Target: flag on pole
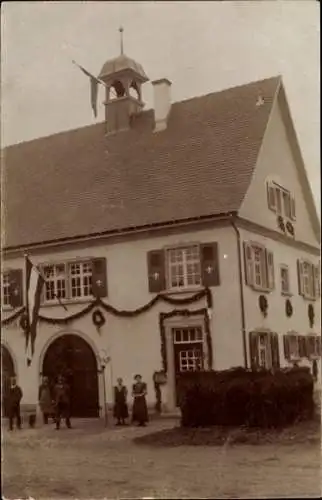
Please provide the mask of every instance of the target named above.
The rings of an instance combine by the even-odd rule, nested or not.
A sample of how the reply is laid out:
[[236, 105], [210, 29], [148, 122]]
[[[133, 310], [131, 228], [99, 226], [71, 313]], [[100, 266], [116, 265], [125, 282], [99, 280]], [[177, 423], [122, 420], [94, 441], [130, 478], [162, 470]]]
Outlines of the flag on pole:
[[26, 342], [27, 364], [29, 359], [29, 365], [34, 352], [34, 348], [36, 336], [38, 318], [41, 300], [42, 289], [45, 281], [41, 275], [37, 267], [32, 263], [27, 255], [25, 255], [26, 275], [26, 307], [27, 319]]
[[97, 104], [98, 88], [98, 84], [102, 84], [106, 86], [104, 82], [93, 75], [80, 65], [73, 60], [72, 62], [88, 77], [90, 78], [91, 100], [91, 104], [95, 118], [97, 117]]

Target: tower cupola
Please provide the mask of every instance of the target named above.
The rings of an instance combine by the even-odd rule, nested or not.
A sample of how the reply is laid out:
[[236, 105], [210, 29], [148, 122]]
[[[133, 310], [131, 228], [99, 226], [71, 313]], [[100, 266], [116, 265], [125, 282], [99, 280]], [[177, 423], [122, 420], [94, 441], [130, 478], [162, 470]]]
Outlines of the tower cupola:
[[141, 112], [144, 106], [142, 99], [142, 85], [149, 80], [142, 66], [138, 63], [124, 54], [123, 49], [123, 29], [120, 27], [121, 47], [121, 54], [117, 57], [109, 60], [104, 63], [98, 78], [104, 82], [106, 90], [105, 105], [105, 112], [107, 131], [109, 133], [117, 132], [130, 128], [132, 118]]

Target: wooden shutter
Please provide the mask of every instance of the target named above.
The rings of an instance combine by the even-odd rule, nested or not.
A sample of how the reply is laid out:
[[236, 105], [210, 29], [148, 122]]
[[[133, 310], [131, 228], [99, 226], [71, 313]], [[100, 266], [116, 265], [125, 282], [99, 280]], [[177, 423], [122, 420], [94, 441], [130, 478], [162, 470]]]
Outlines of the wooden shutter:
[[298, 340], [299, 350], [299, 357], [301, 358], [305, 358], [307, 355], [307, 350], [306, 337], [302, 335], [298, 335], [300, 336], [297, 336]]
[[275, 188], [272, 182], [267, 182], [267, 196], [268, 206], [270, 210], [276, 211], [276, 201]]
[[252, 286], [254, 285], [254, 274], [253, 257], [253, 253], [251, 244], [247, 242], [243, 242], [244, 252], [244, 261], [245, 277], [245, 281], [247, 285]]
[[275, 287], [274, 263], [274, 259], [273, 252], [270, 251], [265, 249], [266, 264], [267, 272], [267, 286], [269, 290], [273, 290]]
[[320, 275], [319, 266], [315, 266], [314, 264], [313, 269], [313, 274], [314, 292], [314, 298], [319, 298], [320, 296]]
[[256, 332], [250, 332], [249, 335], [249, 343], [250, 355], [251, 367], [253, 370], [257, 369], [259, 365], [258, 352], [258, 348], [259, 334]]
[[316, 338], [316, 353], [320, 358], [321, 356], [321, 338], [322, 337], [318, 336]]
[[272, 367], [276, 369], [280, 367], [280, 363], [279, 344], [279, 337], [277, 333], [272, 333], [270, 336], [271, 349], [272, 357]]
[[98, 297], [102, 298], [107, 296], [107, 267], [106, 258], [105, 257], [101, 258], [96, 258], [92, 260], [92, 292], [94, 297]]
[[201, 258], [201, 268], [202, 282], [205, 287], [220, 286], [219, 261], [218, 243], [214, 242], [212, 243], [203, 244], [200, 246]]
[[289, 335], [284, 335], [283, 337], [284, 351], [284, 355], [285, 359], [289, 361], [290, 359], [290, 352]]
[[296, 219], [296, 212], [295, 203], [295, 199], [292, 195], [290, 198], [291, 217], [291, 220], [295, 221]]
[[298, 283], [298, 289], [299, 295], [304, 295], [303, 276], [303, 265], [302, 261], [298, 259], [297, 261], [297, 265]]
[[154, 293], [158, 293], [166, 289], [165, 261], [165, 250], [152, 250], [147, 253], [148, 272], [149, 292]]
[[10, 305], [14, 308], [21, 307], [23, 304], [23, 273], [22, 269], [9, 270], [9, 299]]

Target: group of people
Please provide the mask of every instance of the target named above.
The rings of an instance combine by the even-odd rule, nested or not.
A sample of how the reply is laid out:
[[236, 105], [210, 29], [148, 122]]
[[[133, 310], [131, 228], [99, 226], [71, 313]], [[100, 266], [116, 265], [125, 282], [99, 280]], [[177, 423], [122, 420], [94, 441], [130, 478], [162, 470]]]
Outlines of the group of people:
[[[70, 389], [63, 376], [60, 375], [53, 389], [50, 386], [48, 377], [43, 377], [43, 381], [39, 388], [38, 396], [39, 406], [43, 416], [43, 423], [48, 424], [51, 418], [55, 424], [58, 431], [60, 428], [61, 420], [65, 419], [67, 428], [71, 428], [70, 409], [71, 396]], [[148, 412], [146, 400], [147, 388], [146, 383], [142, 381], [142, 377], [139, 374], [134, 377], [135, 381], [132, 388], [133, 403], [132, 422], [136, 422], [140, 426], [145, 426], [148, 419]], [[127, 402], [128, 392], [126, 387], [123, 383], [122, 378], [117, 378], [117, 384], [114, 388], [114, 408], [113, 415], [116, 421], [116, 425], [124, 425], [129, 416], [128, 406]], [[9, 394], [9, 406], [8, 410], [9, 416], [9, 429], [13, 431], [13, 426], [15, 418], [17, 428], [21, 429], [21, 423], [20, 404], [23, 394], [21, 389], [17, 384], [16, 378], [12, 376]]]

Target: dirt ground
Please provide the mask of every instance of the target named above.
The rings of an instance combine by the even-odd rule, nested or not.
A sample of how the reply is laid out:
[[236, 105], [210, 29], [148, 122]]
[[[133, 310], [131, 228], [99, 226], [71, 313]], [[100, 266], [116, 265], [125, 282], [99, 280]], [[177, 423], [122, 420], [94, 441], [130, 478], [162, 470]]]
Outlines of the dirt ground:
[[165, 419], [151, 422], [147, 428], [128, 427], [124, 428], [110, 427], [105, 430], [102, 421], [73, 421], [74, 428], [70, 430], [63, 428], [56, 432], [52, 425], [35, 429], [24, 429], [10, 433], [5, 429], [3, 433], [2, 493], [5, 498], [15, 499], [29, 496], [38, 500], [82, 498], [86, 499], [155, 497], [160, 498], [216, 498], [321, 497], [321, 482], [320, 469], [321, 451], [320, 446], [307, 443], [275, 446], [271, 445], [244, 445], [232, 446], [228, 444], [219, 447], [189, 446], [154, 448], [135, 444], [132, 438], [178, 425], [177, 421]]

